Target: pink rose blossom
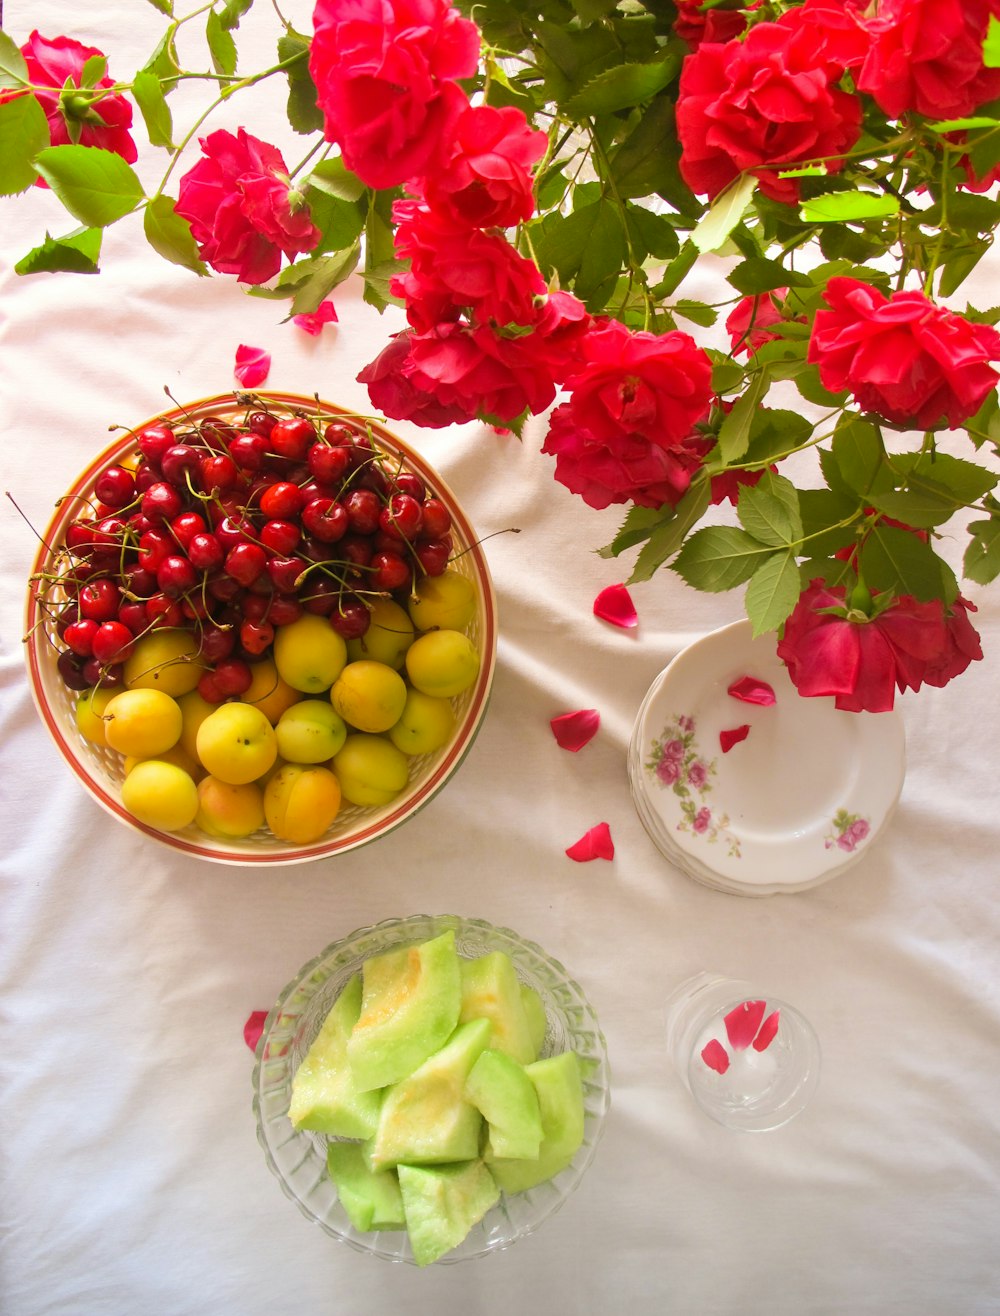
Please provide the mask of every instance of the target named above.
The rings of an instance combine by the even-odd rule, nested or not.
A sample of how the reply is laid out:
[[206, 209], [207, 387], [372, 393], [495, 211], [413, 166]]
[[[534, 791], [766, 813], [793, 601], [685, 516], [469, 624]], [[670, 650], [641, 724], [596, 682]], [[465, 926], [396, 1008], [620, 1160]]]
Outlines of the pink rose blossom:
[[658, 780], [665, 785], [672, 785], [679, 780], [681, 770], [679, 761], [664, 755], [657, 764], [655, 772]]
[[692, 824], [693, 830], [697, 833], [701, 834], [707, 831], [710, 825], [711, 819], [711, 811], [706, 807], [702, 807], [695, 815]]
[[699, 760], [695, 760], [688, 769], [687, 776], [688, 783], [695, 789], [700, 789], [704, 786], [707, 779], [707, 770], [705, 764]]

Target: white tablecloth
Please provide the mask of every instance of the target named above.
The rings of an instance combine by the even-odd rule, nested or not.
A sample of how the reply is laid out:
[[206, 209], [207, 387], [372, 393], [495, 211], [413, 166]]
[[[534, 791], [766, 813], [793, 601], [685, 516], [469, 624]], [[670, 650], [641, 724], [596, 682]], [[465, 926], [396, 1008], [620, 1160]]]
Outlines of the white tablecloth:
[[[74, 781], [33, 710], [22, 660], [22, 605], [36, 539], [7, 500], [2, 509], [2, 846], [0, 850], [0, 1310], [7, 1316], [260, 1316], [296, 1312], [428, 1314], [665, 1312], [696, 1315], [1000, 1312], [1000, 1126], [997, 1083], [1000, 1018], [996, 687], [1000, 624], [996, 592], [974, 593], [987, 658], [946, 689], [903, 698], [909, 764], [901, 802], [887, 833], [855, 868], [813, 891], [752, 901], [702, 888], [663, 860], [630, 803], [624, 758], [635, 711], [654, 676], [686, 643], [741, 615], [740, 595], [699, 596], [668, 572], [632, 589], [641, 624], [624, 632], [594, 618], [593, 597], [629, 569], [594, 553], [617, 529], [619, 513], [595, 514], [554, 482], [537, 423], [519, 441], [474, 424], [440, 432], [394, 427], [441, 470], [484, 537], [500, 603], [499, 660], [491, 708], [471, 754], [447, 789], [399, 832], [338, 860], [264, 872], [190, 862], [109, 819]], [[243, 1025], [324, 945], [380, 918], [451, 911], [512, 927], [563, 961], [586, 990], [607, 1033], [614, 1097], [604, 1139], [580, 1189], [536, 1235], [481, 1261], [420, 1272], [352, 1252], [304, 1220], [271, 1177], [256, 1141]], [[11, 265], [44, 235], [70, 229], [53, 199], [40, 191], [0, 204], [0, 455], [4, 488], [40, 530], [58, 493], [107, 441], [110, 424], [130, 425], [164, 408], [166, 388], [183, 401], [230, 389], [236, 345], [249, 342], [274, 354], [269, 386], [368, 407], [356, 375], [400, 321], [367, 308], [354, 281], [336, 293], [340, 322], [315, 341], [281, 320], [283, 305], [248, 298], [227, 279], [201, 280], [152, 256], [133, 220], [108, 231], [101, 275], [15, 277]], [[705, 1119], [682, 1090], [663, 1046], [663, 1001], [675, 984], [703, 967], [751, 979], [795, 1004], [813, 1021], [823, 1049], [823, 1078], [812, 1106], [783, 1131], [737, 1135]], [[33, 27], [93, 41], [125, 74], [154, 43], [162, 24], [153, 7], [125, 0], [83, 10], [62, 0], [7, 1], [6, 27], [20, 43]], [[591, 706], [602, 713], [599, 736], [578, 755], [559, 749], [548, 727], [553, 715]], [[600, 820], [611, 824], [614, 861], [574, 864], [564, 849]], [[248, 126], [296, 154], [275, 92], [264, 90]], [[271, 32], [270, 9], [246, 17], [243, 32]], [[244, 112], [231, 103], [216, 124], [235, 127]], [[163, 163], [142, 159], [143, 178], [155, 181]], [[308, 3], [287, 15], [308, 31]]]

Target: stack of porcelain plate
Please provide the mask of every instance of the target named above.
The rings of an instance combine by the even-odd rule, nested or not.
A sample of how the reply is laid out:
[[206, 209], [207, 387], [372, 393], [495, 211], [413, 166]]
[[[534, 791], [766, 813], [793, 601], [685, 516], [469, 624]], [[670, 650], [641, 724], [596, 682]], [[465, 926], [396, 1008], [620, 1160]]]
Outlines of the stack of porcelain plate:
[[633, 800], [643, 825], [664, 856], [696, 881], [732, 894], [764, 895], [805, 890], [834, 877], [865, 856], [888, 823], [902, 788], [905, 769], [905, 737], [899, 713], [852, 713], [836, 710], [832, 698], [804, 698], [797, 693], [776, 653], [773, 634], [754, 638], [749, 622], [741, 621], [712, 633], [684, 649], [653, 682], [638, 711], [629, 748], [628, 771]]

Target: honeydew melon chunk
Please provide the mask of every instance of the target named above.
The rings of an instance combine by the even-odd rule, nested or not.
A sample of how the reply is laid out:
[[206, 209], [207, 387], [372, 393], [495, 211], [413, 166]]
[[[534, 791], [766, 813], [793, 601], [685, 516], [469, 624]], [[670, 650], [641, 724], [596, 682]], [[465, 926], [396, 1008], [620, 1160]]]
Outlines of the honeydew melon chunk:
[[480, 1159], [463, 1163], [426, 1167], [399, 1165], [398, 1174], [408, 1235], [417, 1266], [426, 1266], [462, 1242], [469, 1232], [498, 1201], [500, 1193], [490, 1172]]
[[381, 1098], [380, 1090], [359, 1091], [354, 1082], [347, 1058], [347, 1041], [361, 1012], [362, 996], [361, 974], [355, 974], [341, 991], [293, 1078], [289, 1118], [295, 1127], [347, 1138], [366, 1138], [372, 1135], [377, 1127]]
[[520, 989], [520, 983], [510, 957], [501, 951], [494, 951], [474, 959], [460, 959], [462, 994], [460, 1017], [461, 1022], [476, 1018], [489, 1018], [493, 1028], [491, 1045], [521, 1064], [531, 1063], [537, 1056]]
[[491, 1025], [487, 1019], [477, 1019], [460, 1025], [446, 1044], [406, 1078], [389, 1087], [385, 1093], [375, 1134], [367, 1152], [374, 1170], [383, 1170], [403, 1162], [410, 1164], [435, 1164], [476, 1159], [479, 1155], [482, 1118], [479, 1111], [465, 1096], [466, 1081], [476, 1061], [486, 1048], [490, 1039]]
[[458, 1023], [461, 1003], [461, 981], [454, 931], [450, 930], [421, 944], [395, 949], [365, 961], [362, 971], [363, 992], [360, 1015], [347, 1042], [347, 1055], [356, 1088], [363, 1091], [385, 1087], [406, 1077], [447, 1041]]
[[394, 1171], [373, 1172], [368, 1166], [361, 1143], [338, 1141], [329, 1145], [327, 1155], [327, 1172], [337, 1188], [338, 1197], [353, 1226], [360, 1231], [405, 1229], [405, 1216], [397, 1177]]
[[487, 1048], [479, 1057], [472, 1068], [465, 1086], [465, 1095], [482, 1114], [488, 1125], [487, 1159], [492, 1157], [537, 1159], [542, 1137], [542, 1125], [538, 1098], [533, 1084], [523, 1067], [502, 1051]]
[[544, 1043], [548, 1025], [543, 1001], [538, 992], [526, 983], [521, 983], [520, 988], [522, 1000], [528, 1024], [533, 1050], [532, 1061], [539, 1057]]
[[582, 1144], [584, 1133], [584, 1110], [582, 1084], [579, 1062], [575, 1052], [567, 1051], [527, 1065], [525, 1071], [534, 1086], [538, 1100], [542, 1126], [542, 1139], [537, 1159], [491, 1159], [489, 1165], [496, 1182], [508, 1194], [524, 1191], [553, 1177], [569, 1165]]

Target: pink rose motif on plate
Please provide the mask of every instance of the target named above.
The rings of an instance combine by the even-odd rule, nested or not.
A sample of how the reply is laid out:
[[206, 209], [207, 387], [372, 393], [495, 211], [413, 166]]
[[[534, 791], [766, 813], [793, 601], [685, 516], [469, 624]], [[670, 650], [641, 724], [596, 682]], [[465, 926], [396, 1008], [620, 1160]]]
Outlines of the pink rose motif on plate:
[[688, 714], [675, 714], [663, 729], [661, 735], [651, 743], [645, 768], [662, 788], [669, 788], [678, 801], [680, 816], [675, 828], [704, 838], [711, 843], [723, 841], [731, 857], [740, 858], [740, 843], [738, 838], [728, 831], [729, 819], [725, 812], [713, 812], [705, 802], [705, 797], [711, 793], [716, 769], [716, 759], [707, 759], [700, 752], [695, 738], [696, 732], [695, 720]]
[[697, 811], [692, 822], [692, 827], [695, 832], [699, 834], [703, 834], [708, 830], [711, 820], [711, 811], [706, 807], [702, 807]]
[[844, 808], [837, 811], [832, 820], [833, 831], [825, 837], [824, 844], [826, 849], [837, 847], [846, 852], [854, 852], [858, 846], [869, 837], [871, 830], [870, 822], [862, 816], [848, 813]]

